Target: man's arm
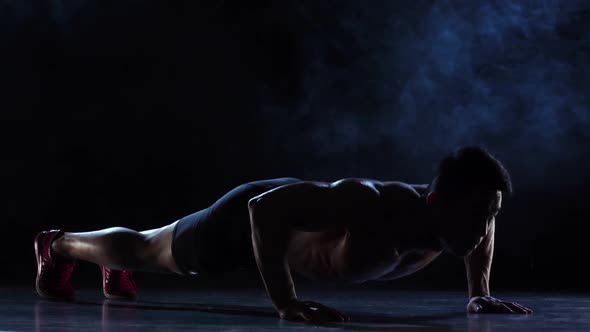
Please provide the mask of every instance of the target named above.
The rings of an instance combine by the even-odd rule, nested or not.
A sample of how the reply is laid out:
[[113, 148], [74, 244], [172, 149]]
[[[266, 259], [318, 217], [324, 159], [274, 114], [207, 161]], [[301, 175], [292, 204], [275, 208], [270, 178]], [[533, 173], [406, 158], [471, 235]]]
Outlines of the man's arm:
[[512, 313], [531, 314], [531, 310], [517, 303], [511, 302], [505, 302], [490, 296], [489, 281], [494, 250], [495, 228], [495, 220], [494, 218], [489, 227], [487, 234], [477, 248], [464, 257], [467, 276], [469, 297], [469, 302], [467, 306], [467, 311], [471, 313]]
[[248, 203], [249, 208], [254, 252], [258, 267], [267, 291], [281, 318], [311, 320], [344, 320], [344, 316], [332, 309], [316, 303], [308, 302], [298, 302], [287, 258], [287, 252], [292, 231], [296, 230], [313, 231], [320, 231], [339, 226], [346, 226], [341, 218], [335, 217], [342, 214], [344, 209], [350, 209], [351, 214], [357, 205], [366, 206], [363, 202], [368, 202], [378, 194], [368, 188], [364, 185], [354, 180], [349, 181], [345, 180], [334, 186], [326, 183], [302, 182], [280, 187], [253, 198]]
[[469, 254], [464, 257], [464, 261], [467, 275], [469, 299], [479, 296], [490, 296], [489, 281], [493, 256], [494, 250], [495, 228], [495, 219], [490, 225], [487, 234], [479, 245]]

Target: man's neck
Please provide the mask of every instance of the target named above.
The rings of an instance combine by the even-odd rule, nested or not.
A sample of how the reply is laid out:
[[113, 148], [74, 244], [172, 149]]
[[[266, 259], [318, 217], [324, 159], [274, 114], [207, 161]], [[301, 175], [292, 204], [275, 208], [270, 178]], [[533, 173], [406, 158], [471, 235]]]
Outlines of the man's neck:
[[407, 216], [406, 225], [398, 230], [405, 234], [400, 234], [400, 241], [398, 250], [404, 251], [423, 250], [431, 250], [435, 251], [442, 250], [442, 245], [438, 236], [440, 223], [431, 207], [426, 204], [426, 195], [421, 195], [416, 198], [415, 204], [410, 204], [406, 206]]
[[435, 210], [429, 205], [428, 206], [426, 197], [428, 193], [421, 194], [420, 201], [420, 206], [416, 220], [414, 231], [420, 234], [420, 244], [426, 248], [423, 249], [442, 250], [443, 246], [440, 240], [440, 231], [441, 221]]

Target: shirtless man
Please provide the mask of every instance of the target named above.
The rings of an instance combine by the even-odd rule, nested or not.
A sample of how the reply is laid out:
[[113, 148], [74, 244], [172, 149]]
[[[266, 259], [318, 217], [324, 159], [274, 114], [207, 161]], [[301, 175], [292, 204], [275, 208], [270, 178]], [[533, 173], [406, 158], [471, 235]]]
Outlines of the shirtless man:
[[35, 239], [35, 248], [38, 264], [37, 291], [44, 298], [70, 299], [75, 294], [69, 280], [78, 259], [99, 264], [103, 274], [103, 292], [108, 297], [136, 299], [137, 292], [131, 271], [165, 272], [191, 275], [226, 272], [238, 266], [257, 266], [271, 299], [281, 319], [316, 322], [343, 321], [350, 319], [336, 310], [315, 302], [298, 300], [291, 275], [292, 271], [312, 279], [339, 280], [356, 283], [372, 280], [391, 280], [414, 273], [431, 262], [445, 250], [464, 259], [467, 274], [469, 299], [466, 309], [468, 313], [532, 313], [530, 309], [516, 303], [501, 301], [490, 296], [489, 281], [494, 245], [495, 218], [501, 207], [503, 193], [510, 193], [512, 189], [509, 175], [500, 162], [480, 147], [466, 147], [458, 150], [441, 160], [436, 177], [430, 185], [412, 185], [394, 181], [381, 181], [358, 178], [343, 179], [332, 183], [283, 178], [251, 182], [233, 189], [209, 207], [161, 228], [140, 232], [120, 227], [81, 233], [66, 233], [60, 230], [40, 232]]

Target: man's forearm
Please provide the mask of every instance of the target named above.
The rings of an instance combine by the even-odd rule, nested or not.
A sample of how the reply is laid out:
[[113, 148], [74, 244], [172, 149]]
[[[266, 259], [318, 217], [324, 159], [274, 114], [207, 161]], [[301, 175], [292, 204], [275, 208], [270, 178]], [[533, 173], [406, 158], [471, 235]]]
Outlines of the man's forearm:
[[254, 254], [259, 271], [268, 294], [277, 310], [283, 309], [291, 302], [297, 299], [287, 257], [287, 252], [291, 235], [292, 226], [288, 217], [279, 213], [276, 207], [262, 206], [256, 200], [249, 203], [249, 212], [252, 236], [252, 241]]
[[468, 276], [468, 290], [469, 298], [484, 296], [490, 296], [489, 283], [489, 273], [487, 273], [478, 278], [474, 278], [470, 279]]
[[252, 198], [248, 201], [253, 248], [257, 265], [267, 291], [274, 304], [280, 311], [297, 299], [287, 257], [287, 254], [294, 230], [317, 232], [343, 225], [338, 224], [339, 219], [332, 217], [339, 206], [365, 199], [366, 193], [352, 190], [346, 190], [346, 186], [337, 190], [327, 186], [320, 186], [312, 182], [301, 182], [279, 187]]
[[494, 249], [495, 224], [492, 224], [490, 229], [487, 235], [473, 252], [468, 255], [464, 259], [467, 277], [468, 285], [469, 299], [478, 296], [490, 296], [489, 282]]
[[266, 289], [268, 294], [276, 308], [279, 310], [283, 308], [289, 303], [297, 298], [290, 270], [286, 256], [286, 236], [281, 236], [280, 232], [274, 232], [268, 237], [269, 233], [263, 234], [271, 230], [256, 226], [252, 226], [252, 237], [255, 259]]

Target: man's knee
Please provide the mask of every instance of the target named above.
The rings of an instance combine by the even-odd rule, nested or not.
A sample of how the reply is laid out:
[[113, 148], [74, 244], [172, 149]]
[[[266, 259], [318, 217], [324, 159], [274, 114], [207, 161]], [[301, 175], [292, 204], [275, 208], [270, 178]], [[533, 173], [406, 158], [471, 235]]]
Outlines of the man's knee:
[[117, 264], [128, 269], [142, 269], [148, 261], [149, 255], [147, 254], [149, 251], [149, 240], [144, 234], [127, 228], [119, 227], [114, 227], [111, 230], [110, 238], [111, 237], [110, 245], [107, 249], [109, 252], [109, 256], [113, 257]]
[[171, 271], [176, 272], [171, 263], [172, 257], [172, 253], [171, 249], [172, 245], [172, 240], [175, 223], [161, 228], [151, 234], [147, 235], [144, 234], [144, 242], [139, 250], [138, 256], [140, 260], [144, 262], [146, 269], [159, 272], [169, 272]]

